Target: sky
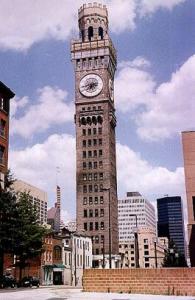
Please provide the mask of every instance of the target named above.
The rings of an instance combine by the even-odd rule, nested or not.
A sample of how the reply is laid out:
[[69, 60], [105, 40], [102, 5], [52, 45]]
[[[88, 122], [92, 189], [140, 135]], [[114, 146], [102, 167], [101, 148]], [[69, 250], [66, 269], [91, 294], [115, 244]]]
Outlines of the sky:
[[[117, 120], [116, 136], [117, 154], [118, 199], [125, 197], [127, 191], [138, 191], [154, 204], [156, 199], [165, 195], [173, 196], [178, 195], [182, 196], [185, 206], [185, 186], [181, 137], [181, 131], [195, 129], [194, 123], [195, 105], [195, 0], [106, 0], [98, 2], [107, 4], [109, 16], [109, 33], [117, 50], [118, 64], [115, 80], [115, 101]], [[16, 96], [11, 101], [9, 167], [17, 179], [21, 179], [48, 192], [49, 208], [56, 202], [56, 184], [61, 185], [63, 216], [64, 221], [74, 218], [76, 202], [75, 195], [75, 164], [76, 160], [74, 114], [74, 74], [70, 56], [70, 43], [72, 38], [78, 38], [78, 29], [77, 10], [86, 1], [78, 0], [0, 0], [0, 80], [15, 92]]]

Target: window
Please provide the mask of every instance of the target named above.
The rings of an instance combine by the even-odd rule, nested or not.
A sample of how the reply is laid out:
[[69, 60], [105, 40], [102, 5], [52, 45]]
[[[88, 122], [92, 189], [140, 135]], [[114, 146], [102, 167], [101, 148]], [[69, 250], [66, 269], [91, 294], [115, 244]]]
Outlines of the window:
[[97, 150], [94, 150], [94, 157], [97, 157]]
[[91, 232], [93, 229], [93, 222], [90, 222], [89, 226], [90, 224], [89, 229]]
[[98, 209], [95, 209], [95, 217], [98, 217]]
[[97, 162], [94, 162], [94, 169], [97, 169]]
[[103, 204], [104, 202], [103, 196], [100, 196], [100, 204]]
[[60, 246], [54, 246], [53, 251], [53, 255], [54, 259], [58, 260], [62, 259], [62, 250]]
[[144, 251], [144, 255], [149, 255], [149, 251]]
[[97, 140], [95, 139], [93, 139], [93, 145], [96, 146], [97, 144]]
[[86, 147], [86, 140], [83, 140], [83, 147]]
[[98, 134], [102, 134], [102, 128], [100, 126], [98, 129]]
[[95, 250], [97, 256], [98, 254], [99, 256], [99, 249], [98, 248]]
[[92, 179], [92, 174], [90, 174], [92, 173], [88, 174], [88, 180], [91, 181]]
[[88, 128], [88, 135], [91, 135], [91, 130], [92, 129]]
[[98, 192], [98, 185], [94, 185], [94, 192]]
[[83, 180], [86, 181], [87, 179], [87, 175], [85, 174], [83, 174]]
[[149, 263], [145, 263], [145, 268], [149, 268], [150, 264], [149, 266]]
[[98, 106], [98, 110], [101, 110], [103, 108], [100, 106]]
[[103, 173], [99, 173], [99, 179], [102, 180], [103, 180]]
[[2, 146], [0, 146], [0, 164], [4, 164], [4, 156], [5, 148]]
[[89, 217], [93, 217], [93, 210], [91, 209], [89, 209]]
[[86, 158], [86, 151], [83, 151], [83, 158]]
[[144, 239], [144, 243], [147, 244], [148, 244], [148, 239]]
[[103, 217], [104, 215], [104, 209], [100, 209], [100, 217]]
[[96, 128], [93, 128], [93, 134], [95, 135], [97, 132]]
[[86, 129], [83, 129], [82, 132], [83, 136], [86, 136]]
[[83, 215], [85, 219], [87, 216], [87, 211], [86, 208], [83, 212]]
[[83, 193], [87, 193], [87, 186], [85, 184], [83, 187]]
[[145, 257], [145, 261], [149, 261], [149, 257]]
[[89, 162], [88, 165], [88, 169], [92, 169], [92, 162]]
[[193, 215], [195, 221], [195, 196], [192, 197], [193, 205]]
[[86, 205], [87, 203], [87, 197], [83, 197], [83, 205]]
[[103, 190], [103, 184], [100, 184], [100, 192], [104, 191]]
[[0, 135], [4, 137], [5, 137], [5, 133], [6, 123], [4, 120], [1, 120], [0, 123]]
[[90, 147], [92, 144], [90, 138], [88, 141], [88, 146]]
[[103, 168], [103, 162], [101, 161], [99, 161], [99, 168]]
[[91, 25], [88, 29], [88, 38], [90, 42], [93, 36], [93, 28]]
[[85, 171], [87, 164], [86, 166], [86, 162], [83, 162], [83, 168]]
[[97, 173], [94, 173], [94, 180], [97, 181]]
[[99, 139], [99, 145], [102, 145], [102, 139]]
[[104, 222], [101, 222], [100, 225], [101, 230], [104, 230]]
[[91, 197], [89, 197], [89, 205], [92, 205], [93, 203], [93, 198]]
[[91, 158], [92, 156], [92, 151], [88, 151], [88, 157]]
[[[85, 111], [85, 107], [82, 107], [82, 111]], [[78, 63], [80, 61], [78, 58]]]
[[100, 148], [99, 153], [99, 157], [101, 157], [103, 153], [103, 152]]
[[104, 28], [100, 27], [98, 29], [98, 34], [101, 40], [103, 39], [103, 29]]
[[98, 197], [95, 197], [94, 203], [97, 204], [98, 204]]
[[91, 185], [89, 185], [89, 193], [92, 193], [93, 191], [93, 186]]
[[98, 230], [99, 228], [99, 223], [97, 222], [95, 222], [95, 230]]
[[148, 249], [148, 245], [144, 245], [144, 249]]
[[96, 244], [99, 243], [99, 236], [97, 236], [99, 235], [95, 236], [95, 242]]

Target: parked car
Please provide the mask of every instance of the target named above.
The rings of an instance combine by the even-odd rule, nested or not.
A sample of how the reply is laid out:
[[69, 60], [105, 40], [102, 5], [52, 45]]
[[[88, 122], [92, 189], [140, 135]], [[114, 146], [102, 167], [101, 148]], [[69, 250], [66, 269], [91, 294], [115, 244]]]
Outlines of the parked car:
[[21, 281], [19, 285], [19, 286], [26, 287], [30, 287], [34, 286], [38, 287], [40, 286], [40, 282], [39, 278], [30, 276], [26, 277], [24, 277]]
[[16, 286], [16, 282], [15, 278], [11, 275], [3, 275], [0, 279], [0, 288], [10, 287], [13, 288]]

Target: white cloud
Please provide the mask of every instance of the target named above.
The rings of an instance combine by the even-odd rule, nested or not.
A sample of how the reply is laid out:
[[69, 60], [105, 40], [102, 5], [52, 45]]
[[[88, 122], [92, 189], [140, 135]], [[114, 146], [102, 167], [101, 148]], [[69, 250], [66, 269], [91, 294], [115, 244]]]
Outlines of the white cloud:
[[[28, 147], [21, 150], [11, 150], [9, 156], [9, 167], [17, 179], [23, 180], [48, 192], [50, 201], [50, 206], [52, 206], [56, 200], [56, 186], [57, 182], [61, 189], [62, 207], [67, 209], [71, 207], [74, 209], [75, 205], [75, 150], [76, 146], [74, 137], [66, 134], [60, 135], [55, 134], [51, 136], [41, 144], [36, 144], [31, 147]], [[58, 180], [56, 180], [56, 167], [60, 167], [60, 171], [58, 174]], [[66, 214], [65, 216], [69, 218]]]
[[11, 108], [10, 115], [11, 119], [14, 115], [16, 115], [19, 109], [26, 107], [26, 106], [29, 102], [29, 98], [26, 96], [25, 96], [22, 98], [21, 99], [15, 96], [11, 101]]
[[[78, 0], [74, 1], [68, 0], [63, 1], [47, 0], [1, 0], [0, 19], [0, 49], [10, 49], [20, 51], [24, 51], [30, 48], [34, 44], [40, 41], [48, 39], [65, 40], [71, 35], [72, 35], [74, 30], [78, 31], [77, 26], [77, 12], [79, 7], [87, 1], [83, 0]], [[114, 33], [119, 33], [125, 30], [133, 30], [136, 25], [136, 18], [142, 11], [142, 15], [155, 12], [158, 8], [173, 9], [171, 8], [186, 0], [109, 0], [99, 1], [108, 5], [109, 11], [110, 28]]]
[[169, 82], [166, 82], [159, 85], [150, 101], [146, 104], [148, 108], [140, 114], [137, 115], [138, 133], [141, 138], [149, 140], [157, 140], [161, 139], [169, 138], [175, 134], [185, 130], [194, 129], [194, 121], [195, 103], [194, 99], [195, 91], [195, 54], [182, 65], [180, 69], [173, 74]]
[[176, 6], [180, 4], [185, 2], [187, 0], [141, 0], [140, 3], [140, 13], [142, 16], [147, 14], [151, 14], [158, 10], [159, 9], [166, 9], [171, 10]]
[[118, 183], [120, 198], [125, 191], [138, 191], [144, 195], [148, 196], [150, 200], [155, 199], [159, 197], [164, 196], [164, 194], [169, 194], [170, 196], [177, 195], [184, 195], [184, 173], [183, 168], [180, 167], [173, 171], [161, 166], [154, 166], [142, 158], [140, 154], [135, 152], [127, 146], [117, 143], [117, 161]]
[[[14, 112], [12, 112], [11, 129], [11, 134], [17, 134], [23, 137], [28, 138], [34, 134], [45, 131], [53, 125], [60, 124], [66, 122], [73, 121], [74, 107], [72, 103], [68, 102], [66, 103], [68, 96], [67, 92], [58, 88], [54, 88], [49, 86], [45, 86], [44, 88], [37, 90], [38, 98], [35, 104], [32, 104], [27, 107], [26, 104], [30, 101], [26, 96], [20, 100], [16, 99], [13, 104], [14, 105], [13, 109], [15, 112], [18, 107], [26, 107], [24, 114], [21, 117], [17, 118], [13, 116]], [[12, 101], [11, 103], [11, 109], [12, 107]]]
[[116, 101], [117, 109], [123, 112], [131, 111], [135, 109], [140, 105], [142, 105], [150, 101], [155, 85], [155, 83], [150, 73], [144, 69], [149, 66], [149, 62], [143, 58], [139, 57], [132, 61], [119, 63], [119, 67], [120, 67], [119, 71], [115, 80], [115, 97]]
[[[62, 208], [72, 214], [74, 210], [76, 202], [75, 197], [75, 177], [76, 167], [75, 163], [76, 157], [76, 145], [74, 137], [66, 134], [61, 135], [53, 134], [41, 144], [36, 144], [32, 147], [28, 147], [22, 150], [15, 150], [10, 151], [10, 161], [9, 166], [17, 178], [23, 180], [41, 188], [48, 192], [50, 200], [50, 207], [56, 200], [55, 188], [56, 186], [56, 167], [60, 166], [60, 173], [58, 173], [58, 183], [61, 187], [62, 201]], [[153, 200], [166, 194], [173, 195], [184, 195], [184, 177], [183, 168], [177, 168], [174, 172], [164, 167], [152, 165], [141, 157], [140, 154], [135, 152], [127, 146], [117, 143], [117, 168], [118, 182], [119, 198], [123, 197], [127, 191], [138, 191], [149, 198], [149, 200]], [[65, 212], [65, 216], [70, 219], [69, 215]]]
[[195, 104], [194, 100], [195, 90], [195, 55], [193, 55], [174, 73], [172, 75], [170, 81], [162, 83], [158, 86], [148, 69], [146, 67], [150, 64], [135, 64], [136, 59], [132, 62], [122, 62], [121, 67], [115, 81], [115, 93], [117, 109], [125, 113], [130, 112], [132, 118], [136, 121], [138, 134], [142, 139], [154, 141], [163, 140], [181, 132], [182, 131], [194, 128], [194, 120]]

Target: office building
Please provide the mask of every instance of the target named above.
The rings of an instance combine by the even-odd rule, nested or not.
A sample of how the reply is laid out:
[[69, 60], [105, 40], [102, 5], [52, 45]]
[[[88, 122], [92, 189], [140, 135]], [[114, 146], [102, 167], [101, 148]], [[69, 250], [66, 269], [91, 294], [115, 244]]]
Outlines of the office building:
[[71, 48], [71, 54], [75, 72], [75, 107], [76, 145], [76, 166], [77, 230], [80, 232], [85, 231], [89, 236], [93, 237], [93, 254], [100, 255], [103, 250], [103, 240], [104, 242], [105, 253], [118, 254], [118, 248], [117, 188], [116, 165], [116, 152], [115, 133], [116, 121], [113, 89], [115, 72], [117, 63], [116, 52], [108, 33], [108, 14], [106, 6], [95, 3], [84, 4], [79, 10], [78, 14], [80, 35], [79, 39], [72, 41]]
[[9, 136], [9, 119], [10, 103], [10, 99], [14, 97], [15, 94], [4, 84], [0, 81], [0, 185], [3, 189], [4, 185], [4, 177], [8, 169], [8, 156]]
[[181, 197], [177, 196], [172, 197], [166, 196], [166, 197], [158, 199], [157, 200], [158, 223], [158, 236], [161, 237], [166, 237], [170, 240], [173, 240], [177, 248], [179, 253], [185, 255], [185, 246], [184, 229], [183, 214]]
[[16, 192], [24, 192], [29, 193], [30, 197], [30, 201], [36, 206], [38, 213], [40, 224], [46, 224], [47, 222], [47, 203], [48, 201], [46, 192], [32, 185], [21, 180], [17, 180], [13, 183], [13, 187]]
[[150, 227], [140, 227], [137, 232], [138, 234], [138, 255], [136, 255], [136, 247], [135, 240], [128, 243], [119, 244], [119, 252], [122, 257], [122, 268], [136, 268], [136, 259], [140, 260], [138, 261], [138, 267], [143, 268], [158, 268], [162, 267], [163, 261], [165, 256], [165, 252], [168, 248], [168, 240], [166, 237], [162, 238], [157, 238], [156, 234], [156, 230], [155, 230]]
[[195, 131], [186, 131], [182, 133], [183, 154], [184, 160], [185, 184], [186, 186], [187, 205], [188, 219], [188, 243], [189, 241], [188, 251], [190, 258], [190, 263], [192, 267], [195, 267]]
[[119, 244], [125, 244], [133, 240], [134, 240], [134, 232], [136, 228], [146, 227], [150, 227], [154, 231], [156, 231], [156, 219], [154, 206], [138, 192], [128, 192], [126, 198], [118, 201], [118, 209], [119, 231]]

